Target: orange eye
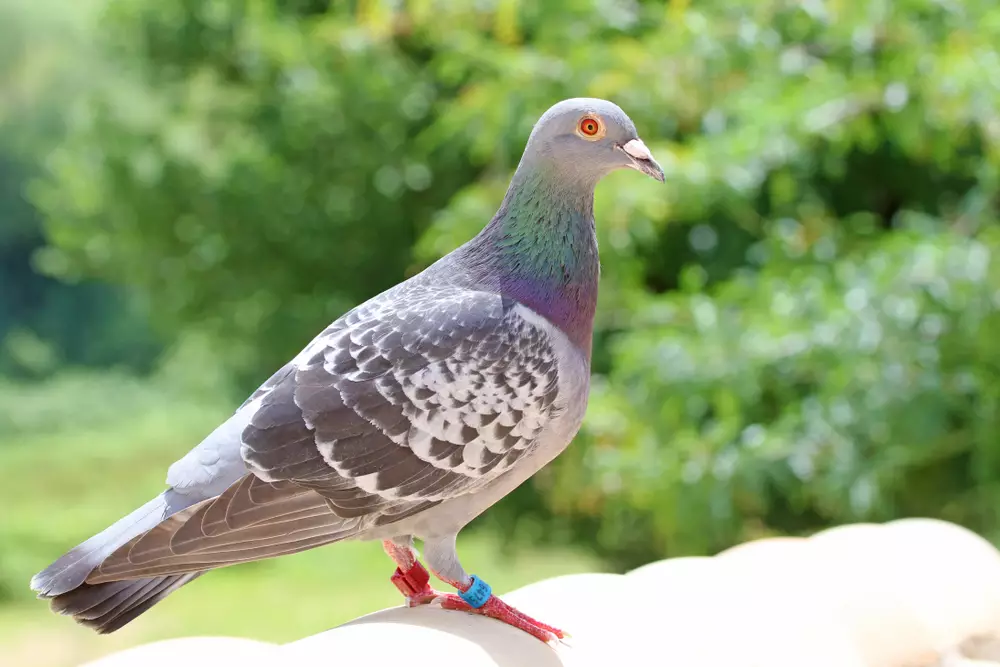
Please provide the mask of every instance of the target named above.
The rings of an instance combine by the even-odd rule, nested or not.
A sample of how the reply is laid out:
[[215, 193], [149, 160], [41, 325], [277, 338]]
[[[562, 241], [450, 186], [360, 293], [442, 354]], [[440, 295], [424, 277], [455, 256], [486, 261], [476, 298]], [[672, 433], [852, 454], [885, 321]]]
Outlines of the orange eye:
[[586, 137], [595, 137], [601, 129], [600, 123], [596, 118], [586, 117], [581, 120], [579, 124], [579, 131]]

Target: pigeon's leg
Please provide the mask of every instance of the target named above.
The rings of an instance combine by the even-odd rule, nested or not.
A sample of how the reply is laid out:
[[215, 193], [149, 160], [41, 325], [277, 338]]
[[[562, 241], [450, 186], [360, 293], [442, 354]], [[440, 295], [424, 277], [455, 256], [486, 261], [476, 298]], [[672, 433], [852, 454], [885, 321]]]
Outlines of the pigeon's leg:
[[455, 587], [460, 593], [456, 595], [439, 593], [431, 602], [440, 604], [443, 609], [460, 610], [490, 617], [522, 630], [547, 643], [554, 642], [569, 637], [568, 633], [538, 621], [512, 607], [495, 596], [483, 581], [466, 573], [458, 560], [454, 535], [449, 537], [424, 540], [424, 554], [431, 570], [438, 579]]
[[410, 536], [405, 536], [382, 541], [383, 548], [398, 567], [390, 579], [404, 596], [408, 607], [427, 603], [436, 598], [439, 594], [430, 587], [429, 582], [430, 575], [418, 559]]

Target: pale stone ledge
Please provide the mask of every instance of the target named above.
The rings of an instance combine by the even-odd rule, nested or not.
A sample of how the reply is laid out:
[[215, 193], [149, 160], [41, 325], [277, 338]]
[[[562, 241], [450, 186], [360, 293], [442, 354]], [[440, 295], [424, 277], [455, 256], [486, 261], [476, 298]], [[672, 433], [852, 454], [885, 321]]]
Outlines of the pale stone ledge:
[[572, 645], [554, 649], [517, 630], [485, 618], [433, 608], [394, 608], [374, 613], [334, 629], [283, 646], [223, 637], [173, 639], [131, 649], [88, 663], [87, 667], [184, 667], [329, 665], [339, 667], [620, 667], [628, 665], [690, 667], [1000, 667], [1000, 553], [984, 539], [959, 526], [929, 519], [908, 519], [882, 525], [856, 524], [829, 530], [807, 539], [775, 538], [745, 543], [711, 558], [676, 558], [650, 564], [625, 575], [586, 574], [552, 578], [509, 593], [503, 598], [529, 614], [573, 632]]

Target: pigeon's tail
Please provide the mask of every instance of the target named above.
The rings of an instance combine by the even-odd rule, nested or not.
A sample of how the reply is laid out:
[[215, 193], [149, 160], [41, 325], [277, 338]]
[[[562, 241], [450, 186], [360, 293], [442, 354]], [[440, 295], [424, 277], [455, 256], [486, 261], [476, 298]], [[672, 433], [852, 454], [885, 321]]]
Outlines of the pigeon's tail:
[[363, 515], [351, 504], [358, 492], [346, 487], [331, 500], [301, 485], [288, 482], [265, 482], [253, 475], [246, 475], [217, 496], [198, 502], [169, 490], [96, 536], [79, 545], [32, 579], [31, 586], [41, 597], [51, 599], [53, 609], [105, 634], [117, 630], [173, 591], [210, 569], [287, 554], [354, 536], [364, 528]]
[[181, 575], [128, 580], [94, 585], [84, 583], [90, 573], [118, 548], [154, 527], [166, 518], [190, 505], [195, 500], [168, 490], [101, 532], [77, 546], [32, 578], [30, 587], [42, 598], [51, 599], [52, 608], [59, 613], [73, 616], [76, 620], [102, 633], [111, 632], [121, 627], [171, 592], [198, 576], [197, 572]]
[[71, 616], [78, 622], [102, 634], [114, 632], [133, 620], [169, 594], [202, 574], [201, 572], [179, 575], [117, 581], [93, 585], [85, 583], [65, 593], [56, 596], [51, 599], [52, 609], [58, 613]]

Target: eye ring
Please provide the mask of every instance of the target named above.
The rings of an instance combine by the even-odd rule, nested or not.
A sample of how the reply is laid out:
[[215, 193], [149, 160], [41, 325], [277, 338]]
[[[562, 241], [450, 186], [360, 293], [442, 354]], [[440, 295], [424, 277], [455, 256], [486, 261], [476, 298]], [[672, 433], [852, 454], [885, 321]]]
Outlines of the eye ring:
[[592, 115], [587, 115], [580, 119], [577, 125], [577, 134], [586, 140], [593, 141], [600, 139], [605, 135], [606, 129], [603, 123], [599, 117]]

